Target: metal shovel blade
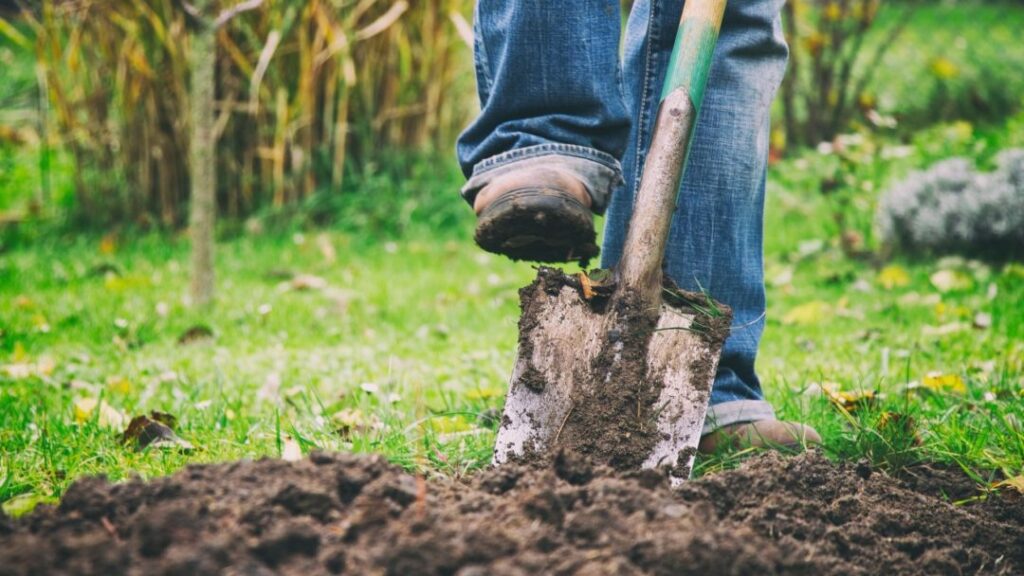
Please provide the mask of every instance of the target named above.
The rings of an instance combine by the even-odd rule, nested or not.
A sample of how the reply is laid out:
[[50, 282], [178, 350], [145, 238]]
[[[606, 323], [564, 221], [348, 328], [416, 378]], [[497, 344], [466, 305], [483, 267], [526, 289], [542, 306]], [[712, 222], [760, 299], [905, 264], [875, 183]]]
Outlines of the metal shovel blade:
[[[565, 283], [558, 287], [559, 272], [542, 269], [537, 282], [522, 291], [523, 315], [520, 321], [520, 342], [494, 452], [494, 464], [532, 455], [554, 454], [558, 449], [580, 450], [580, 435], [599, 435], [599, 428], [611, 428], [611, 442], [623, 441], [617, 462], [608, 462], [607, 454], [591, 454], [617, 467], [665, 468], [675, 484], [689, 477], [705, 417], [713, 378], [731, 314], [727, 307], [710, 303], [711, 308], [721, 314], [710, 318], [704, 306], [691, 307], [674, 302], [662, 302], [656, 326], [641, 353], [645, 356], [641, 377], [631, 379], [617, 371], [616, 363], [623, 363], [624, 335], [615, 333], [619, 312], [585, 297], [578, 288]], [[604, 403], [590, 408], [605, 409], [621, 394], [629, 395], [620, 413], [606, 413], [607, 421], [587, 421], [585, 413], [582, 418], [570, 418], [586, 411], [589, 403]], [[652, 429], [646, 442], [639, 438], [645, 426]], [[640, 405], [642, 397], [650, 399], [647, 406]], [[620, 467], [624, 459], [633, 461]], [[623, 389], [640, 386], [641, 390]]]

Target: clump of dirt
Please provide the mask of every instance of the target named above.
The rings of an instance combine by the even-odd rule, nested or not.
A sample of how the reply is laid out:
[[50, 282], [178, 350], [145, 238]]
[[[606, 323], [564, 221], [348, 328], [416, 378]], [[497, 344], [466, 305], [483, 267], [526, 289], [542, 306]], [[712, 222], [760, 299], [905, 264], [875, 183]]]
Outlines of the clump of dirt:
[[659, 386], [646, 385], [648, 370], [647, 356], [648, 346], [658, 321], [657, 311], [644, 310], [641, 302], [630, 294], [622, 294], [610, 301], [611, 328], [609, 332], [616, 335], [608, 338], [592, 363], [589, 372], [595, 379], [605, 375], [604, 382], [598, 381], [590, 393], [574, 398], [573, 408], [566, 421], [559, 445], [574, 453], [591, 455], [619, 470], [639, 469], [659, 439], [655, 406], [661, 391]]
[[[597, 270], [590, 273], [606, 281], [595, 281], [547, 267], [540, 267], [535, 282], [520, 291], [519, 356], [528, 360], [526, 366], [517, 381], [535, 392], [541, 392], [549, 385], [543, 372], [528, 364], [533, 355], [531, 334], [541, 325], [538, 317], [548, 309], [538, 301], [560, 295], [566, 285], [580, 293], [579, 304], [602, 318], [580, 329], [592, 330], [599, 325], [603, 326], [600, 350], [588, 366], [566, 366], [561, 372], [574, 374], [575, 380], [588, 379], [588, 385], [575, 387], [572, 406], [549, 451], [530, 452], [526, 457], [544, 459], [561, 447], [570, 452], [587, 455], [618, 470], [639, 469], [661, 437], [657, 424], [659, 413], [657, 404], [663, 382], [651, 378], [648, 364], [650, 343], [659, 321], [659, 309], [641, 301], [638, 295], [616, 290], [612, 271]], [[727, 306], [711, 301], [706, 295], [679, 290], [666, 276], [664, 280], [663, 301], [683, 313], [696, 315], [691, 329], [718, 350], [730, 331], [731, 311]], [[694, 381], [710, 388], [718, 358], [701, 355], [689, 369]], [[688, 469], [675, 472], [688, 476]], [[679, 459], [688, 463], [690, 459], [681, 455]]]
[[[447, 479], [423, 480], [371, 456], [315, 453], [308, 460], [292, 463], [274, 460], [193, 466], [168, 478], [112, 484], [99, 477], [74, 483], [58, 507], [46, 507], [16, 522], [0, 517], [0, 574], [187, 574], [445, 574], [470, 575], [581, 574], [908, 574], [967, 573], [1020, 574], [1024, 567], [1024, 500], [1018, 496], [990, 496], [989, 505], [955, 506], [934, 494], [942, 487], [930, 486], [923, 492], [908, 490], [900, 481], [852, 464], [835, 464], [814, 453], [786, 459], [772, 453], [755, 457], [738, 469], [693, 481], [678, 491], [671, 490], [665, 477], [650, 470], [620, 473], [562, 453], [548, 467], [509, 465], [481, 473], [466, 484]], [[997, 518], [990, 513], [995, 505], [1003, 511]]]

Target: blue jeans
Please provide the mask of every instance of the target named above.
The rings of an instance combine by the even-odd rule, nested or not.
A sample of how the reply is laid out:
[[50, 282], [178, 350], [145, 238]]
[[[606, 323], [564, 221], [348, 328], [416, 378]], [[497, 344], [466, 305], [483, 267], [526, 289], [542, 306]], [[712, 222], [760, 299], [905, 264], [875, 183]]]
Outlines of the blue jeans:
[[[637, 0], [627, 21], [624, 49], [620, 54], [620, 0], [478, 0], [475, 22], [475, 63], [482, 113], [459, 138], [456, 151], [468, 181], [462, 193], [469, 202], [493, 176], [537, 163], [555, 163], [575, 172], [590, 192], [596, 212], [607, 210], [602, 265], [611, 268], [620, 257], [684, 0]], [[665, 260], [667, 274], [682, 288], [705, 291], [734, 309], [733, 331], [724, 347], [712, 392], [705, 433], [735, 423], [774, 418], [774, 410], [764, 399], [754, 365], [764, 325], [765, 297], [763, 278], [763, 212], [768, 145], [770, 106], [784, 73], [789, 52], [782, 35], [780, 13], [784, 0], [729, 0], [669, 239]]]

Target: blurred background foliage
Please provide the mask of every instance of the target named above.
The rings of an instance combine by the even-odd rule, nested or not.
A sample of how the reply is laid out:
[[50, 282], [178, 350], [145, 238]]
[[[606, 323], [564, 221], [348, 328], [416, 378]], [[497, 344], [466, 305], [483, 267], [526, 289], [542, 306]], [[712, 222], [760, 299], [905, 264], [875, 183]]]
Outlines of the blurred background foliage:
[[[222, 231], [284, 223], [340, 226], [361, 231], [399, 232], [415, 221], [442, 228], [456, 225], [465, 210], [453, 192], [462, 182], [451, 151], [456, 135], [477, 110], [470, 51], [473, 0], [266, 0], [260, 8], [240, 15], [218, 32], [217, 74], [218, 198]], [[73, 227], [180, 229], [186, 222], [189, 185], [187, 168], [188, 36], [181, 0], [3, 0], [0, 9], [0, 221], [70, 221]], [[1019, 31], [1024, 28], [1024, 3], [1011, 0], [789, 0], [782, 16], [792, 51], [791, 68], [776, 104], [772, 144], [773, 162], [827, 149], [812, 160], [817, 186], [834, 203], [838, 229], [859, 228], [870, 236], [871, 207], [891, 171], [877, 163], [897, 145], [911, 145], [933, 126], [949, 124], [978, 135], [1016, 115], [1024, 100], [1024, 54]], [[914, 153], [919, 168], [937, 157]], [[852, 134], [861, 146], [843, 146]]]
[[[347, 173], [369, 176], [385, 161], [400, 169], [401, 156], [446, 151], [474, 109], [473, 77], [468, 74], [469, 0], [425, 0], [389, 2], [374, 0], [317, 0], [290, 2], [267, 0], [259, 9], [239, 15], [218, 31], [217, 69], [218, 203], [224, 216], [238, 218], [265, 208], [277, 209], [310, 200], [317, 194], [343, 190]], [[178, 0], [42, 1], [36, 9], [23, 11], [5, 26], [8, 60], [12, 50], [31, 51], [36, 65], [22, 69], [21, 104], [27, 108], [34, 81], [46, 95], [38, 100], [45, 117], [8, 140], [31, 140], [66, 153], [74, 179], [73, 209], [81, 220], [100, 225], [123, 223], [177, 227], [186, 221], [187, 184], [188, 36], [185, 13]]]

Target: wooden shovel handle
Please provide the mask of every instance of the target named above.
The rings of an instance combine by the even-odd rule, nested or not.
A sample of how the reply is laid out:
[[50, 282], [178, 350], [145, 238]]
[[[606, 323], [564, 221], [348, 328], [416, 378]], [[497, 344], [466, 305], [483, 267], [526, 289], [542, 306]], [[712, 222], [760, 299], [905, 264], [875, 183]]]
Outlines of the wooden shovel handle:
[[621, 289], [637, 294], [643, 303], [657, 309], [662, 282], [662, 263], [691, 139], [697, 120], [727, 0], [686, 0], [662, 95], [655, 127], [644, 168], [618, 271]]

